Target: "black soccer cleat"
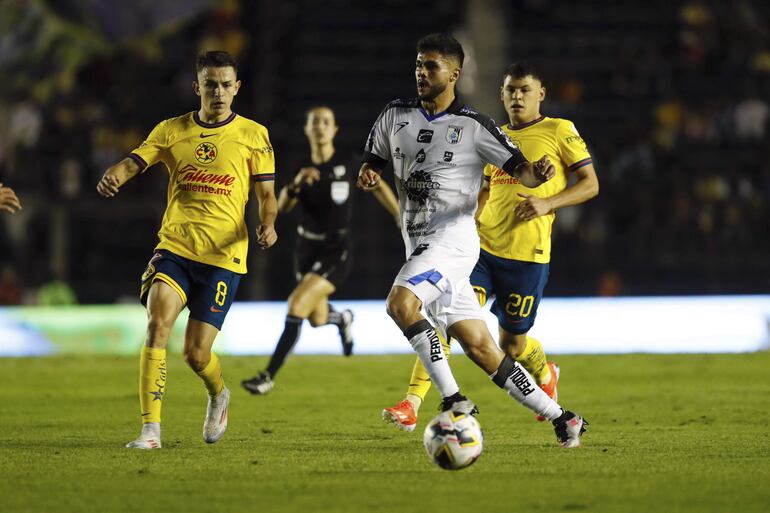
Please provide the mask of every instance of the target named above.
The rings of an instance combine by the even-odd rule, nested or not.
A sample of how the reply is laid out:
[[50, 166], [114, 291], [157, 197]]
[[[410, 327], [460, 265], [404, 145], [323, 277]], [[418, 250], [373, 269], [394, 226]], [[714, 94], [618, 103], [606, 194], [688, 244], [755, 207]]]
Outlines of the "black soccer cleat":
[[265, 395], [273, 389], [274, 385], [274, 381], [266, 370], [251, 378], [242, 380], [241, 384], [244, 389], [254, 395]]
[[442, 411], [451, 411], [468, 415], [475, 415], [480, 412], [474, 403], [458, 392], [451, 396], [444, 398], [439, 408]]
[[553, 421], [556, 436], [559, 443], [562, 447], [569, 448], [579, 447], [581, 443], [580, 436], [585, 432], [589, 422], [580, 416], [570, 411], [564, 410], [562, 415]]

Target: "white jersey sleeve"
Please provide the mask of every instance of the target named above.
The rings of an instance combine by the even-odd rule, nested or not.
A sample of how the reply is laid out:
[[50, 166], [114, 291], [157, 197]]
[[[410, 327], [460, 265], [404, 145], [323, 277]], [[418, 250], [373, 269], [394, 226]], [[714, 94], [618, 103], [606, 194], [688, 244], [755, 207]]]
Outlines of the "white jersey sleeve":
[[365, 147], [363, 161], [370, 164], [376, 169], [381, 170], [390, 160], [391, 153], [390, 136], [393, 120], [393, 102], [390, 102], [380, 114], [371, 129]]
[[511, 174], [518, 165], [528, 161], [521, 151], [501, 129], [496, 124], [492, 119], [478, 113], [475, 117], [478, 123], [476, 127], [477, 132], [476, 137], [476, 149], [479, 156], [483, 161], [502, 169]]

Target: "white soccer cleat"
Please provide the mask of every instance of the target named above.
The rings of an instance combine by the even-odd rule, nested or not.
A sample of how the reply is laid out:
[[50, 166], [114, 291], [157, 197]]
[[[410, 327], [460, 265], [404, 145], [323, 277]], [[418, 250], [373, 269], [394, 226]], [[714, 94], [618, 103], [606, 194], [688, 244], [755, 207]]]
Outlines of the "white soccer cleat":
[[125, 448], [142, 449], [161, 449], [160, 427], [159, 423], [144, 423], [140, 436], [136, 439], [126, 444]]
[[203, 428], [203, 437], [206, 443], [215, 443], [223, 436], [226, 430], [228, 421], [228, 408], [230, 396], [230, 390], [225, 386], [219, 394], [215, 396], [209, 395], [206, 416]]

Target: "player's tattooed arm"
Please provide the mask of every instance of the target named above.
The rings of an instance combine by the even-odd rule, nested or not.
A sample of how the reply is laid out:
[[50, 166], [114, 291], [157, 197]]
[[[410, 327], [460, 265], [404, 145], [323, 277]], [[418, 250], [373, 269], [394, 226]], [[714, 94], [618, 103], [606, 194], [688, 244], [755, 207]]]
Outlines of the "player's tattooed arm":
[[97, 190], [99, 194], [105, 197], [113, 197], [118, 193], [121, 186], [139, 173], [142, 170], [137, 162], [127, 157], [116, 164], [107, 169], [97, 185]]

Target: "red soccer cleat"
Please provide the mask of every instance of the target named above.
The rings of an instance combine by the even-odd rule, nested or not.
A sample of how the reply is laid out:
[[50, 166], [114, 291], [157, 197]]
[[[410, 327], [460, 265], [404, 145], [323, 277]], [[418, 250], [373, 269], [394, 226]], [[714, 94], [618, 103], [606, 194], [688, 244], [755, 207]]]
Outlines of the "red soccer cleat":
[[[548, 384], [541, 384], [540, 386], [543, 391], [556, 402], [558, 402], [558, 393], [557, 386], [560, 374], [560, 367], [555, 362], [547, 362], [547, 364], [551, 373], [551, 379]], [[535, 417], [538, 422], [542, 422], [546, 420], [546, 418], [536, 414]]]
[[411, 402], [405, 399], [394, 406], [383, 410], [382, 415], [383, 420], [394, 424], [400, 429], [410, 432], [414, 431], [417, 421], [417, 416]]

